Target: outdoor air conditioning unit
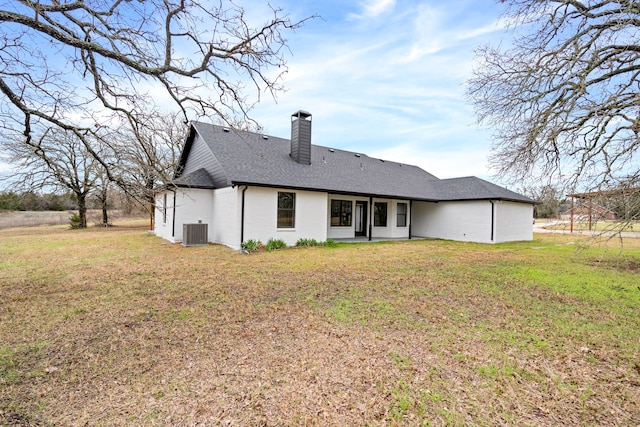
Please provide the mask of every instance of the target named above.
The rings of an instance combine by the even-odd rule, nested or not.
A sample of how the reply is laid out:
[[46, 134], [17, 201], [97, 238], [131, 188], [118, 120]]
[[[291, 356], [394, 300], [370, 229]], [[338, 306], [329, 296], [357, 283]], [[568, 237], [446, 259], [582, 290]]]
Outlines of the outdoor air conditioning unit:
[[199, 246], [208, 244], [208, 224], [197, 223], [193, 224], [183, 224], [183, 246]]

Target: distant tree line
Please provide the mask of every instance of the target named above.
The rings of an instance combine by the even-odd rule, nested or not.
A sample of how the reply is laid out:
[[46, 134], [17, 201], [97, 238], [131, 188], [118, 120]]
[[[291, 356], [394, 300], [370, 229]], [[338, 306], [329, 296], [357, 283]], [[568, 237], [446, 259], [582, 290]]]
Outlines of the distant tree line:
[[[177, 116], [159, 114], [146, 122], [147, 127], [131, 133], [125, 127], [113, 132], [108, 145], [94, 141], [100, 153], [92, 152], [72, 133], [53, 128], [46, 129], [28, 143], [17, 144], [9, 137], [0, 138], [0, 160], [14, 166], [4, 177], [0, 176], [0, 183], [4, 189], [0, 209], [15, 210], [78, 210], [73, 228], [85, 228], [87, 224], [87, 209], [102, 209], [102, 225], [109, 225], [108, 211], [114, 207], [129, 209], [132, 203], [147, 210], [153, 222], [155, 191], [173, 178], [181, 147], [186, 135], [187, 125]], [[98, 153], [101, 161], [96, 158]]]
[[[5, 191], [0, 191], [0, 211], [70, 211], [78, 209], [78, 204], [76, 196], [72, 192], [62, 193], [45, 193], [30, 191], [16, 191], [9, 190]], [[128, 214], [136, 210], [142, 210], [140, 204], [135, 200], [129, 197], [122, 191], [115, 190], [110, 192], [107, 199], [107, 208], [110, 210], [118, 210]], [[102, 209], [103, 205], [103, 201], [99, 194], [88, 198], [86, 205], [87, 209]]]
[[32, 191], [24, 192], [5, 191], [0, 193], [0, 210], [21, 211], [56, 211], [77, 210], [77, 201], [72, 193], [58, 194], [53, 193], [41, 194]]

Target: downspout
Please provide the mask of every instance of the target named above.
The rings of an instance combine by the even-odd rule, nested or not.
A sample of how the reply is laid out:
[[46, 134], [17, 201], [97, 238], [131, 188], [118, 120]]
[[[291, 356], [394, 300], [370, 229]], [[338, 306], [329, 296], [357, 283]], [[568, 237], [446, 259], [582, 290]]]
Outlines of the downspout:
[[176, 192], [175, 190], [171, 190], [173, 193], [173, 200], [172, 219], [172, 237], [175, 237], [175, 232], [176, 212]]
[[491, 242], [495, 241], [494, 240], [494, 236], [495, 214], [495, 206], [494, 201], [490, 200], [491, 206]]
[[408, 239], [411, 240], [412, 238], [412, 208], [413, 200], [410, 200], [409, 207], [409, 219], [408, 217], [409, 222], [409, 226], [408, 230], [409, 234]]
[[243, 189], [242, 188], [241, 207], [241, 220], [240, 241], [240, 245], [242, 248], [242, 244], [244, 241], [244, 235], [245, 203], [245, 193], [248, 188], [249, 187], [245, 185]]
[[368, 221], [369, 221], [369, 233], [368, 240], [371, 241], [372, 239], [373, 210], [373, 203], [372, 198], [370, 195], [369, 202], [369, 207], [370, 209]]

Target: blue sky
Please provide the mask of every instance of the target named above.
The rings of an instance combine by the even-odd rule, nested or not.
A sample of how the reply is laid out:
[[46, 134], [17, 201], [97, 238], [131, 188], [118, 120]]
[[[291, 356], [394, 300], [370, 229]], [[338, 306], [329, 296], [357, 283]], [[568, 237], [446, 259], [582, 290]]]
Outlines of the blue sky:
[[284, 81], [287, 92], [279, 95], [276, 101], [267, 94], [251, 114], [264, 128], [268, 135], [289, 137], [290, 115], [297, 110], [309, 111], [313, 116], [313, 143], [360, 152], [376, 157], [417, 165], [441, 178], [472, 175], [496, 181], [487, 163], [490, 147], [490, 131], [477, 128], [472, 107], [464, 97], [465, 83], [471, 76], [475, 48], [488, 42], [499, 43], [506, 36], [499, 22], [502, 6], [493, 1], [461, 0], [436, 1], [388, 0], [337, 1], [277, 0], [270, 3], [275, 7], [281, 7], [294, 20], [317, 14], [321, 15], [287, 36], [291, 53], [288, 57], [289, 70]]
[[[289, 70], [282, 82], [288, 90], [275, 100], [266, 93], [250, 115], [264, 127], [265, 134], [289, 138], [290, 134], [290, 115], [299, 109], [313, 114], [313, 143], [363, 153], [375, 157], [416, 165], [441, 178], [473, 175], [499, 183], [488, 167], [490, 131], [477, 128], [472, 106], [464, 98], [465, 83], [471, 76], [475, 48], [488, 42], [497, 44], [507, 37], [499, 21], [503, 6], [493, 0], [322, 0], [268, 0], [273, 7], [280, 8], [295, 21], [317, 14], [318, 18], [312, 19], [295, 31], [286, 33], [290, 52], [287, 56]], [[239, 1], [245, 7], [248, 19], [257, 27], [273, 17], [266, 0]]]

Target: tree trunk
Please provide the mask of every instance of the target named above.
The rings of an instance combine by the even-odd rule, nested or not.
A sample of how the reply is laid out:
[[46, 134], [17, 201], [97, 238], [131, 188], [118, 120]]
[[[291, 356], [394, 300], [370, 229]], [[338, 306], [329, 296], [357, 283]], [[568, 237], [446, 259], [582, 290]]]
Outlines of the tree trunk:
[[103, 186], [98, 190], [97, 197], [101, 204], [102, 214], [102, 226], [107, 227], [109, 226], [108, 219], [108, 190], [107, 186]]
[[149, 204], [150, 223], [149, 228], [150, 232], [154, 230], [155, 222], [155, 196], [154, 191], [155, 181], [152, 177], [148, 177], [146, 181], [145, 186], [146, 188], [145, 197]]
[[151, 202], [149, 207], [150, 211], [150, 226], [149, 230], [152, 231], [154, 230], [155, 224], [155, 200]]
[[80, 228], [87, 228], [87, 212], [85, 196], [83, 195], [79, 195], [78, 198], [78, 212], [80, 219], [79, 229]]
[[106, 194], [102, 199], [102, 222], [105, 227], [109, 225], [108, 222], [108, 214], [107, 203], [107, 199]]

